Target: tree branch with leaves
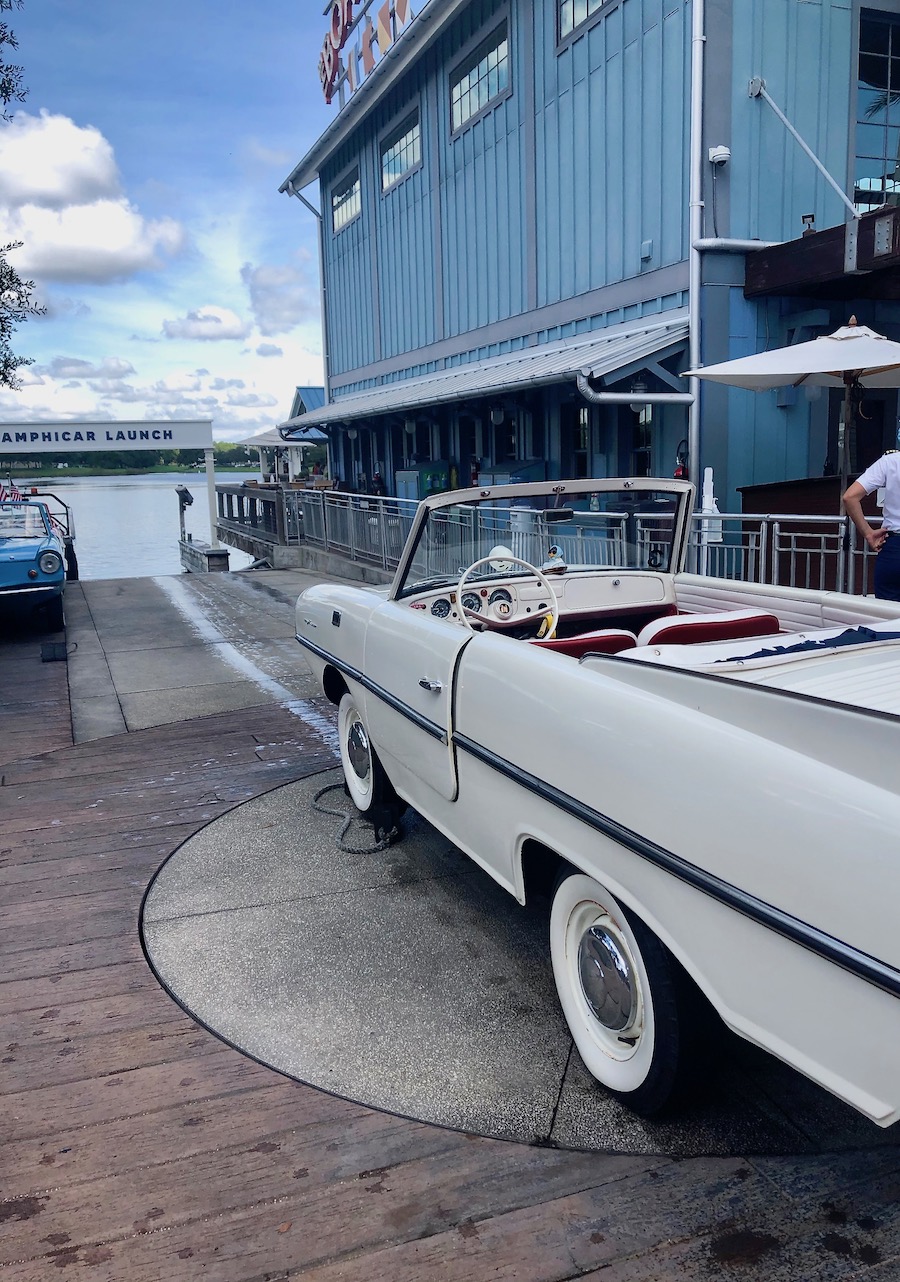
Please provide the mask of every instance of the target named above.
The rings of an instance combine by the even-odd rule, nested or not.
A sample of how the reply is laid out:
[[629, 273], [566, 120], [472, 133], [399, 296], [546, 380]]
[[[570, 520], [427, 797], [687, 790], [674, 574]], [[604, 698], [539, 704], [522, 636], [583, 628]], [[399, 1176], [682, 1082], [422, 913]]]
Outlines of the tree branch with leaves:
[[[16, 371], [23, 366], [33, 363], [32, 359], [14, 355], [11, 344], [16, 327], [30, 317], [44, 314], [46, 309], [33, 303], [34, 281], [22, 279], [8, 260], [9, 253], [22, 247], [22, 242], [12, 241], [0, 247], [0, 385], [15, 389], [21, 385]], [[7, 124], [13, 119], [7, 109], [12, 102], [24, 102], [27, 92], [23, 85], [24, 70], [20, 65], [7, 61], [7, 51], [19, 48], [16, 37], [6, 21], [0, 19], [0, 102], [2, 106], [0, 119]], [[0, 13], [22, 8], [23, 0], [0, 0]]]

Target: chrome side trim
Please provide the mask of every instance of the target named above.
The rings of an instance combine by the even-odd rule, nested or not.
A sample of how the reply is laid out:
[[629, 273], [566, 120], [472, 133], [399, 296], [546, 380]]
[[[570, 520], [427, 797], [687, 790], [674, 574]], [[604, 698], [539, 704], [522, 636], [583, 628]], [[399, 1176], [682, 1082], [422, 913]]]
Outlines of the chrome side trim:
[[630, 850], [635, 854], [720, 902], [894, 996], [900, 998], [900, 971], [706, 871], [520, 768], [465, 736], [456, 734], [453, 741], [456, 746], [524, 788]]
[[298, 643], [330, 664], [343, 674], [358, 683], [368, 692], [377, 697], [424, 732], [446, 746], [448, 742], [448, 735], [443, 727], [400, 700], [386, 689], [373, 681], [356, 668], [344, 662], [322, 647], [295, 633]]

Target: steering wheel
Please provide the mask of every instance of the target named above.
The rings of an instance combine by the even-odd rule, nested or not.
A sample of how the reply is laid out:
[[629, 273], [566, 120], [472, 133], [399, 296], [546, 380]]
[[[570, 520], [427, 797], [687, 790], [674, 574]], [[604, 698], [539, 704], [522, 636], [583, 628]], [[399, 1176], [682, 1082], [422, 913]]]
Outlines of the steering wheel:
[[[474, 562], [462, 573], [456, 590], [461, 619], [470, 630], [474, 631], [469, 615], [489, 628], [502, 629], [513, 627], [525, 621], [525, 613], [520, 611], [508, 619], [501, 621], [467, 610], [462, 604], [462, 598], [466, 582], [477, 568], [500, 559], [495, 552]], [[559, 619], [559, 604], [554, 588], [545, 574], [535, 566], [523, 559], [504, 552], [502, 559], [504, 563], [517, 564], [531, 573], [546, 593], [551, 603], [551, 610], [547, 635], [553, 635]], [[535, 616], [530, 614], [529, 619], [534, 620]]]

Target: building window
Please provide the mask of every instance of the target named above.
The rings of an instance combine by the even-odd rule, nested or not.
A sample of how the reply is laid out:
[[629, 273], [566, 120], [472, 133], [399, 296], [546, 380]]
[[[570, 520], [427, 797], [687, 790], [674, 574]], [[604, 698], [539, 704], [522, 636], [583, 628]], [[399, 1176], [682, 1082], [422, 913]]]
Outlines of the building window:
[[333, 188], [331, 200], [332, 208], [332, 227], [336, 234], [361, 213], [360, 172], [356, 169]]
[[419, 114], [418, 110], [408, 116], [398, 128], [391, 133], [381, 146], [381, 170], [382, 192], [386, 191], [421, 163], [421, 140]]
[[862, 213], [886, 204], [900, 205], [900, 16], [865, 8], [861, 12], [859, 49], [854, 188], [854, 205]]
[[601, 9], [607, 0], [559, 0], [559, 39], [563, 39], [595, 13]]
[[455, 132], [486, 108], [509, 89], [510, 80], [509, 47], [507, 25], [505, 21], [452, 73], [450, 84], [451, 114], [451, 128]]

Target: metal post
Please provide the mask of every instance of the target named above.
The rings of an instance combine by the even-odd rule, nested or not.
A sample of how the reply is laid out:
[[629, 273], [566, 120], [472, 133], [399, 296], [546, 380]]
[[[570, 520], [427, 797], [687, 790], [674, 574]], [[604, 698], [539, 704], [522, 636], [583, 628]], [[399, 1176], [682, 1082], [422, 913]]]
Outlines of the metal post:
[[205, 448], [204, 453], [207, 483], [207, 491], [210, 526], [210, 549], [219, 551], [220, 545], [217, 538], [217, 518], [214, 465], [214, 448]]

